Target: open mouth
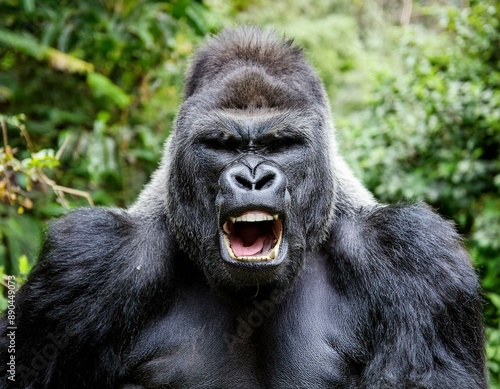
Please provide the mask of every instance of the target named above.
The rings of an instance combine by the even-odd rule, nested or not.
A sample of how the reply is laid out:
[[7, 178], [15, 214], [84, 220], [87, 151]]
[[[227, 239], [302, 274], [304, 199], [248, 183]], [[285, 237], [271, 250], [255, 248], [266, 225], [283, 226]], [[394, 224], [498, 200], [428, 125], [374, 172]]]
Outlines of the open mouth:
[[232, 259], [242, 261], [272, 261], [278, 257], [283, 231], [282, 222], [277, 215], [272, 215], [262, 211], [248, 211], [237, 217], [231, 217], [223, 224], [223, 238], [227, 251]]

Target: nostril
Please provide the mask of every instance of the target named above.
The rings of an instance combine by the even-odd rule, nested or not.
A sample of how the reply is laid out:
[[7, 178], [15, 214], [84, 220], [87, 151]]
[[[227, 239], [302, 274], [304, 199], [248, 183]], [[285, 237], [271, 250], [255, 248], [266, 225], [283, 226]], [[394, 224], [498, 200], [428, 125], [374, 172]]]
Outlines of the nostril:
[[261, 163], [251, 169], [250, 167], [241, 163], [236, 163], [223, 172], [219, 182], [223, 190], [232, 191], [236, 191], [233, 193], [245, 193], [270, 191], [274, 193], [286, 185], [286, 180], [282, 172], [277, 168], [267, 163]]
[[246, 189], [250, 189], [250, 191], [253, 187], [253, 185], [251, 181], [242, 176], [237, 175], [234, 177], [236, 182], [238, 183], [241, 188]]
[[272, 185], [273, 182], [275, 178], [275, 174], [273, 173], [269, 173], [264, 176], [265, 177], [260, 178], [256, 184], [255, 183], [255, 188], [256, 190], [260, 190], [265, 189]]

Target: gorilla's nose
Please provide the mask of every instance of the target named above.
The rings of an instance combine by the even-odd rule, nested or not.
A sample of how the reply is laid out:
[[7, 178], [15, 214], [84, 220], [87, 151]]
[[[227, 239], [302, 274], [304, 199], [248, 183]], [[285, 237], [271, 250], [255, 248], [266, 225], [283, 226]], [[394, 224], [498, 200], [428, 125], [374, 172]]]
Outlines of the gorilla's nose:
[[287, 179], [285, 174], [278, 165], [271, 161], [253, 156], [247, 156], [247, 157], [235, 162], [224, 169], [220, 176], [219, 183], [220, 190], [217, 197], [217, 202], [220, 208], [220, 217], [223, 222], [230, 216], [238, 216], [242, 211], [253, 210], [258, 210], [265, 211], [273, 215], [285, 213], [290, 201], [290, 196], [287, 189]]
[[229, 190], [235, 194], [239, 192], [247, 193], [252, 192], [256, 194], [274, 194], [282, 193], [286, 186], [286, 177], [280, 169], [265, 161], [255, 164], [250, 164], [246, 162], [238, 163], [228, 168], [223, 174], [221, 178], [221, 185], [224, 189]]

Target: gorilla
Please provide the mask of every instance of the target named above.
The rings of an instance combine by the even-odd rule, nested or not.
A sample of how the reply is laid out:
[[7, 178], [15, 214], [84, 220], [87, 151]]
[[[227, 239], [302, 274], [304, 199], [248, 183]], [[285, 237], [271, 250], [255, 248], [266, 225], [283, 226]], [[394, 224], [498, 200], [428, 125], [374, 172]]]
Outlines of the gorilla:
[[76, 210], [49, 225], [36, 267], [15, 297], [15, 307], [2, 322], [1, 365], [2, 388], [107, 388], [130, 389], [203, 388], [486, 388], [481, 292], [475, 272], [453, 226], [423, 204], [380, 205], [354, 176], [338, 152], [324, 88], [298, 47], [293, 42], [257, 28], [241, 27], [222, 31], [198, 50], [187, 72], [183, 102], [173, 132], [165, 144], [162, 162], [134, 205], [128, 209], [98, 208]]

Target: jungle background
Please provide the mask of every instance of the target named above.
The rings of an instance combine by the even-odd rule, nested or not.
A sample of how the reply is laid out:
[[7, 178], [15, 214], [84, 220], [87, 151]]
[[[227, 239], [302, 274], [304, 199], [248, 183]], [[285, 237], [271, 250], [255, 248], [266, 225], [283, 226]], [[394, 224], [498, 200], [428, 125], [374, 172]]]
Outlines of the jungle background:
[[[424, 201], [455, 222], [472, 257], [484, 289], [488, 364], [491, 388], [500, 389], [500, 4], [495, 0], [371, 0], [281, 0], [273, 2], [262, 0], [115, 0], [0, 0], [0, 276], [15, 275], [20, 286], [35, 262], [45, 223], [75, 207], [94, 205], [128, 206], [132, 203], [158, 163], [164, 139], [168, 136], [182, 97], [183, 76], [189, 56], [206, 35], [237, 24], [254, 24], [275, 29], [300, 43], [326, 85], [342, 151], [361, 180], [382, 202]], [[0, 309], [6, 308], [5, 296], [1, 296]]]

